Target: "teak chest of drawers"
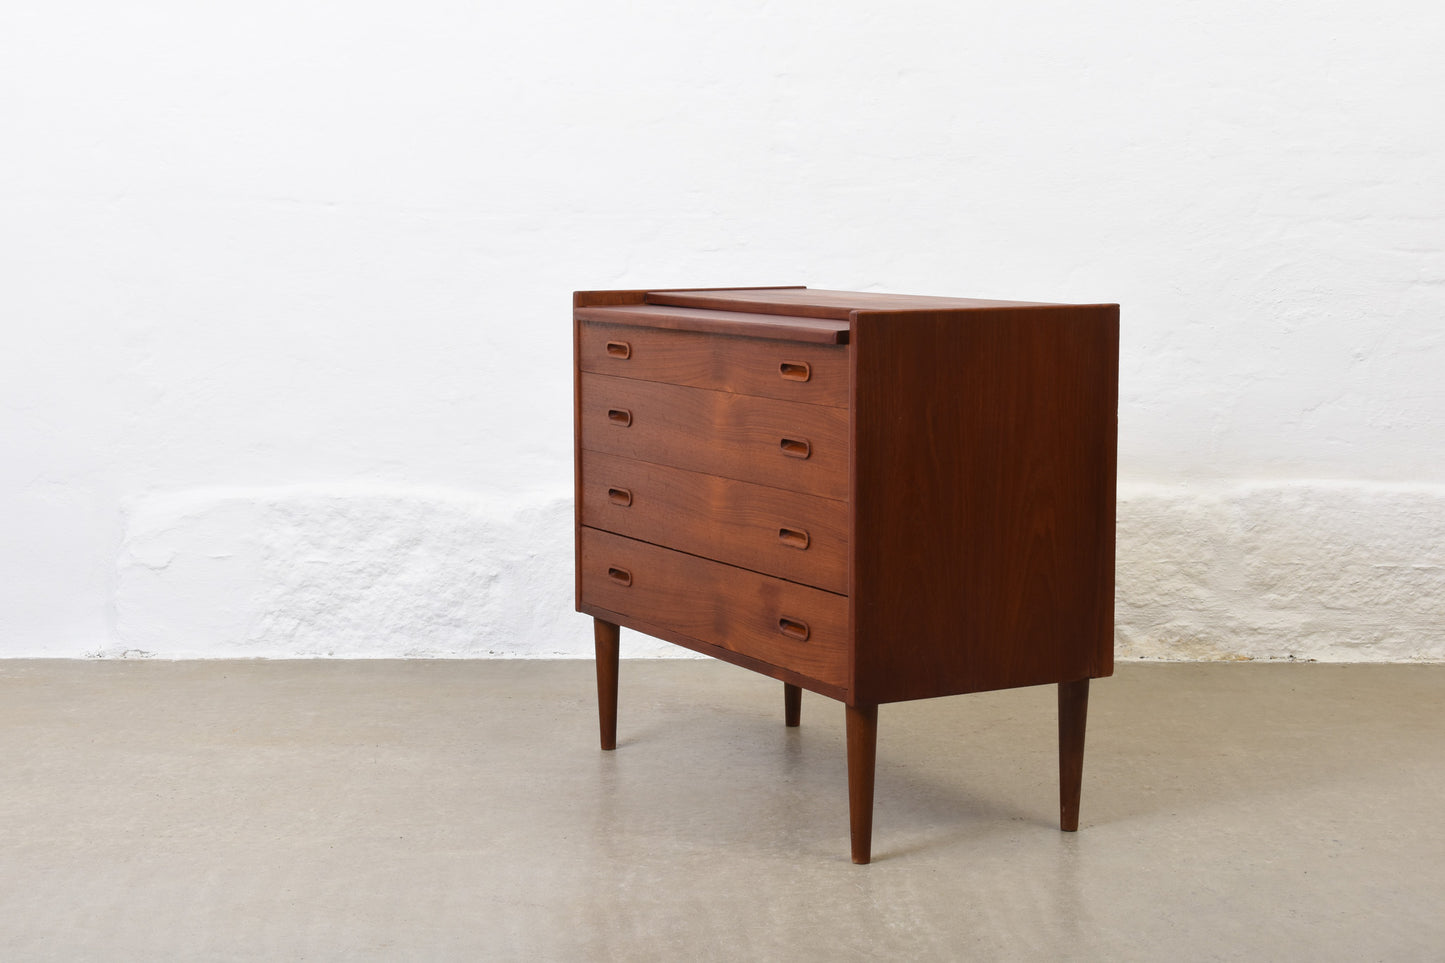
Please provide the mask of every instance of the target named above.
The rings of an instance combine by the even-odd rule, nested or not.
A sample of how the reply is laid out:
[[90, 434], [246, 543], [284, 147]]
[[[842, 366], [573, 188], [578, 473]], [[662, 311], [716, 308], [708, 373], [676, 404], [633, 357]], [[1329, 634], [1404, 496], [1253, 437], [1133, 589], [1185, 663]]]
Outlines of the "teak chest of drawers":
[[787, 724], [796, 726], [804, 687], [845, 704], [852, 859], [865, 864], [870, 856], [877, 707], [884, 703], [1037, 684], [1059, 685], [1061, 828], [1076, 830], [1089, 679], [1112, 675], [1118, 305], [1065, 305], [902, 296], [787, 288], [581, 292], [574, 295], [577, 522], [577, 610], [594, 617], [602, 747], [615, 748], [619, 626], [625, 626], [782, 680]]

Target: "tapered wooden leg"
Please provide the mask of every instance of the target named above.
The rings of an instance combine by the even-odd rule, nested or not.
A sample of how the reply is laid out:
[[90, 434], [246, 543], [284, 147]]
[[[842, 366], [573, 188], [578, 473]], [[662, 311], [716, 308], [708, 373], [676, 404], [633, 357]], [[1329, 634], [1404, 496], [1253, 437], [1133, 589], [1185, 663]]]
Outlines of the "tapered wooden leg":
[[1059, 760], [1060, 784], [1060, 815], [1062, 831], [1072, 832], [1078, 829], [1089, 685], [1089, 678], [1072, 682], [1060, 683], [1058, 689]]
[[877, 728], [877, 705], [845, 705], [851, 848], [852, 863], [865, 864], [870, 863]]
[[594, 631], [601, 749], [613, 751], [616, 747], [616, 733], [620, 631], [618, 625], [594, 618]]
[[802, 691], [800, 686], [784, 683], [785, 719], [785, 725], [789, 727], [797, 727], [800, 723], [801, 699]]

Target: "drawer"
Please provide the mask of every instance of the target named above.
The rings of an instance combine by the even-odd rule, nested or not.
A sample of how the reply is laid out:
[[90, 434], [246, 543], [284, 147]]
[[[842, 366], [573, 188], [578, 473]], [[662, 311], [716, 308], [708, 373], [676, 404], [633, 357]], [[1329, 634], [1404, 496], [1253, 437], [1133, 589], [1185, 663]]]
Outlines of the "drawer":
[[580, 529], [581, 595], [583, 603], [635, 618], [654, 626], [736, 652], [838, 687], [848, 686], [847, 651], [848, 601], [845, 597], [585, 527]]
[[585, 374], [580, 379], [581, 448], [842, 500], [848, 496], [848, 410], [631, 379]]
[[583, 372], [689, 386], [796, 402], [847, 407], [849, 398], [848, 348], [774, 340], [714, 335], [693, 332], [582, 322], [580, 327], [579, 364]]
[[847, 593], [847, 503], [586, 450], [582, 454], [581, 524], [650, 542], [842, 594]]

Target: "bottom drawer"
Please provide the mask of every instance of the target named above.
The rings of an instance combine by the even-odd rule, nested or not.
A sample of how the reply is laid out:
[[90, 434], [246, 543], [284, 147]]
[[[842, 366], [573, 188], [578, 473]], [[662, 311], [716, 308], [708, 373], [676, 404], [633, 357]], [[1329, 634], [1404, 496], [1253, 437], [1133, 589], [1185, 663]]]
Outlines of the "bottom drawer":
[[848, 598], [585, 527], [580, 532], [581, 597], [584, 604], [593, 605], [841, 687], [848, 687], [847, 654]]

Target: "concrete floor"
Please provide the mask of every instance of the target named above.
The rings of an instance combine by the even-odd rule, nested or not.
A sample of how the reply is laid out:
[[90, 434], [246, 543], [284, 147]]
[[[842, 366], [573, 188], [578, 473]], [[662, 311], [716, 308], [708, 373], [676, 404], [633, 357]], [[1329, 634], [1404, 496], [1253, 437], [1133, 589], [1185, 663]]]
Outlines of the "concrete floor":
[[775, 960], [842, 959], [1439, 960], [1445, 957], [1445, 665], [1128, 665], [1093, 687], [1080, 833], [1057, 832], [1053, 689], [1039, 687], [881, 708], [873, 865], [849, 863], [841, 707], [806, 693], [801, 730], [783, 728], [781, 684], [711, 661], [623, 662], [618, 752], [598, 751], [590, 663], [502, 661], [80, 662], [0, 661], [0, 959]]

